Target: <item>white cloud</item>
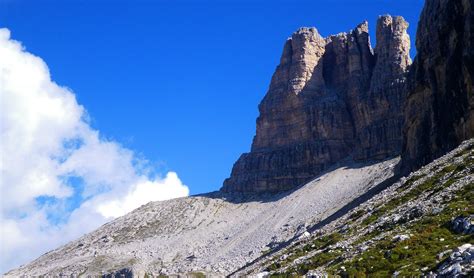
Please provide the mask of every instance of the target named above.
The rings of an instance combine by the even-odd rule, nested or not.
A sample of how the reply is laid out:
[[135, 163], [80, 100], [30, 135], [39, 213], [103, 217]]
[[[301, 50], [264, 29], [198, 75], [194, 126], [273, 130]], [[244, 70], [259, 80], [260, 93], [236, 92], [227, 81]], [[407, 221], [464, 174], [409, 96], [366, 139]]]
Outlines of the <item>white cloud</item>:
[[[0, 207], [0, 273], [26, 262], [53, 248], [94, 229], [106, 221], [124, 214], [150, 201], [162, 200], [189, 195], [189, 191], [174, 172], [170, 172], [163, 178], [150, 178], [147, 174], [146, 163], [136, 158], [133, 151], [126, 149], [116, 142], [101, 138], [100, 134], [88, 124], [85, 109], [77, 103], [74, 93], [68, 89], [57, 85], [51, 80], [48, 67], [42, 59], [25, 51], [20, 43], [10, 39], [9, 29], [0, 29]], [[71, 210], [65, 205], [73, 199], [82, 202]], [[39, 197], [46, 198], [52, 202], [39, 202]], [[71, 177], [79, 178], [80, 182], [71, 182]]]
[[[98, 206], [98, 211], [103, 215], [107, 217], [118, 217], [136, 208], [145, 202], [163, 200], [175, 197], [176, 193], [181, 196], [187, 195], [188, 191], [187, 187], [183, 186], [176, 173], [172, 172], [169, 172], [164, 180], [160, 181], [152, 181], [145, 179], [142, 180], [133, 185], [130, 191], [126, 195], [119, 199], [115, 199], [104, 202]], [[175, 188], [176, 191], [172, 192], [165, 187], [160, 185], [161, 182], [171, 187]]]

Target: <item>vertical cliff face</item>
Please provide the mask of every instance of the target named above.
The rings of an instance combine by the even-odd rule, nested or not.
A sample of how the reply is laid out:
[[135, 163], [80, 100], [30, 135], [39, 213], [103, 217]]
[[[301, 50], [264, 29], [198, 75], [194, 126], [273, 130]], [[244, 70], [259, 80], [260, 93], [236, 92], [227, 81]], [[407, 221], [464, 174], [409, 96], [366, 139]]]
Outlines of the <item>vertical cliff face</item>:
[[420, 19], [417, 35], [417, 56], [409, 75], [407, 103], [405, 113], [404, 143], [402, 156], [404, 169], [408, 171], [425, 164], [449, 150], [457, 146], [461, 141], [474, 136], [474, 98], [473, 94], [474, 62], [474, 13], [472, 0], [427, 0]]
[[407, 33], [408, 23], [401, 17], [381, 16], [378, 21], [376, 33], [377, 43], [375, 50], [375, 58], [376, 62], [369, 82], [370, 86], [368, 90], [360, 92], [350, 102], [354, 108], [354, 120], [357, 132], [358, 144], [355, 149], [355, 159], [383, 159], [400, 153], [402, 141], [402, 134], [403, 116], [402, 109], [406, 95], [406, 73], [411, 63], [409, 54], [410, 46], [410, 39]]
[[403, 116], [400, 109], [404, 101], [405, 72], [410, 63], [409, 54], [410, 43], [406, 32], [408, 25], [402, 17], [381, 16], [377, 24], [377, 45], [374, 52], [370, 44], [367, 21], [359, 25], [354, 30], [325, 38], [321, 37], [315, 28], [301, 28], [286, 41], [280, 63], [272, 78], [269, 90], [259, 106], [260, 115], [257, 120], [257, 130], [250, 153], [243, 154], [235, 164], [230, 178], [225, 181], [222, 191], [241, 192], [272, 192], [288, 190], [308, 181], [332, 165], [349, 156], [362, 160], [383, 158], [400, 153], [401, 146], [401, 133]]

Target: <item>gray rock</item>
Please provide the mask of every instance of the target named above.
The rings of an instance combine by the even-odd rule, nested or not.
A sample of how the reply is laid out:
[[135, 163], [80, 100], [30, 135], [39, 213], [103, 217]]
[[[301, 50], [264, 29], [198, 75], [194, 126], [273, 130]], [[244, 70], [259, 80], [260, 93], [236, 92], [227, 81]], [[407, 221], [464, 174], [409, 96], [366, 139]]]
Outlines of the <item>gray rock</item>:
[[397, 235], [392, 238], [393, 241], [396, 242], [400, 242], [406, 240], [410, 238], [410, 236], [405, 234], [400, 234], [402, 235]]
[[401, 17], [381, 16], [377, 24], [377, 45], [374, 51], [371, 47], [367, 22], [363, 22], [350, 32], [322, 38], [315, 28], [301, 28], [286, 41], [279, 64], [272, 78], [269, 89], [259, 106], [260, 115], [257, 120], [257, 128], [250, 153], [243, 154], [234, 165], [230, 178], [226, 179], [221, 191], [226, 192], [275, 192], [293, 189], [313, 178], [350, 155], [357, 160], [383, 159], [399, 154], [402, 142], [401, 135], [403, 116], [401, 109], [405, 100], [404, 91], [405, 72], [411, 61], [409, 57], [410, 42], [407, 33], [408, 23]]
[[464, 277], [474, 269], [474, 248], [472, 244], [466, 243], [456, 248], [450, 255], [441, 265], [437, 270], [437, 274], [441, 277]]
[[417, 55], [410, 70], [408, 81], [408, 92], [405, 111], [404, 144], [402, 159], [405, 173], [415, 169], [429, 162], [456, 147], [464, 140], [474, 137], [474, 30], [473, 25], [474, 19], [473, 4], [472, 0], [427, 0], [420, 18], [417, 35]]
[[454, 232], [464, 234], [474, 234], [474, 215], [469, 215], [471, 216], [463, 217], [461, 216], [457, 217], [451, 221], [451, 228]]

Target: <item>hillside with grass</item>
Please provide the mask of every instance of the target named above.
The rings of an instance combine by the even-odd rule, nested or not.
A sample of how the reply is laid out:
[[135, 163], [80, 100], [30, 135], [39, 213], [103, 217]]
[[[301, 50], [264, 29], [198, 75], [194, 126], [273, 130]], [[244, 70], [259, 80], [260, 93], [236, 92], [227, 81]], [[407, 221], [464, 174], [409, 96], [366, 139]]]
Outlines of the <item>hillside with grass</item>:
[[447, 277], [460, 276], [473, 277], [474, 271], [474, 140], [469, 140], [450, 153], [393, 184], [370, 200], [362, 204], [339, 219], [301, 239], [295, 241], [288, 247], [268, 253], [238, 274], [257, 274], [274, 277], [296, 277], [306, 275], [334, 275], [344, 277], [388, 277], [393, 275], [403, 277], [418, 277], [423, 275], [436, 274]]

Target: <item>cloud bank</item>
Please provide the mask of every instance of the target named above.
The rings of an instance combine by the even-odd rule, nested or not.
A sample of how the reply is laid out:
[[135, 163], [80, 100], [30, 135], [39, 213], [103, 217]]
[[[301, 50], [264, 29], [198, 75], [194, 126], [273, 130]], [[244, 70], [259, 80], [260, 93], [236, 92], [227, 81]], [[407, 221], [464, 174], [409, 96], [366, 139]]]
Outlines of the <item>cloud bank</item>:
[[86, 110], [78, 104], [73, 91], [55, 84], [51, 79], [48, 67], [42, 59], [27, 52], [18, 41], [11, 40], [9, 29], [0, 29], [0, 259], [0, 273], [27, 262], [47, 251], [96, 228], [107, 221], [125, 214], [148, 202], [185, 196], [189, 194], [188, 187], [181, 182], [176, 173], [170, 172], [163, 177], [158, 177], [148, 174], [153, 172], [144, 160], [137, 158], [133, 151], [125, 148], [118, 143], [103, 138], [100, 133], [89, 125]]

